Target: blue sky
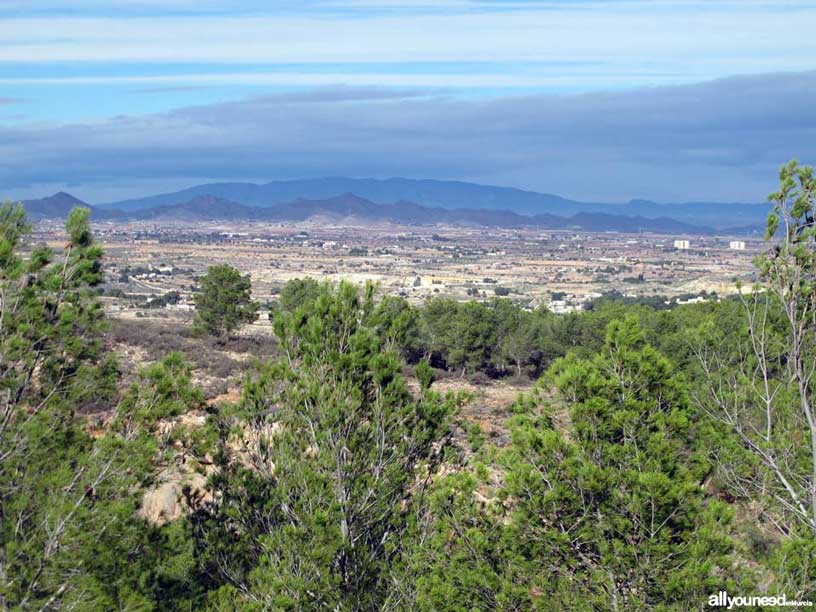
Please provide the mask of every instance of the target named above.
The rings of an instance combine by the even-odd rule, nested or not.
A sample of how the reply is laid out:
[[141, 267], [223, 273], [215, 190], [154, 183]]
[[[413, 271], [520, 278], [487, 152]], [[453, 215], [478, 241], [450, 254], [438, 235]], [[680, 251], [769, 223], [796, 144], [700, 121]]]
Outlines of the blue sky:
[[541, 0], [280, 0], [276, 2], [208, 0], [0, 0], [0, 160], [0, 197], [29, 197], [64, 188], [93, 202], [164, 190], [210, 180], [265, 180], [334, 175], [462, 179], [518, 186], [585, 199], [618, 201], [640, 196], [663, 200], [761, 200], [773, 186], [777, 167], [790, 156], [816, 162], [816, 2], [772, 0]]

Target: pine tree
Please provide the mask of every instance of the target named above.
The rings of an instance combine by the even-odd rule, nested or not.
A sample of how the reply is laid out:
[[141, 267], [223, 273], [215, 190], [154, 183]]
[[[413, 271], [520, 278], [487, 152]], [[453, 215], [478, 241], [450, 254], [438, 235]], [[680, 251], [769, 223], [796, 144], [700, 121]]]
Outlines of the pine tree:
[[194, 327], [204, 333], [216, 336], [220, 339], [226, 339], [242, 325], [254, 322], [258, 316], [258, 304], [251, 299], [251, 281], [248, 275], [243, 277], [238, 270], [228, 265], [216, 265], [209, 268], [207, 274], [201, 278], [201, 286], [195, 296], [196, 311]]
[[73, 209], [66, 222], [68, 241], [59, 257], [45, 247], [33, 246], [26, 257], [20, 256], [28, 229], [21, 206], [0, 206], [0, 608], [5, 609], [100, 609], [112, 607], [111, 595], [120, 592], [122, 563], [132, 551], [126, 549], [137, 540], [135, 513], [138, 506], [138, 486], [149, 473], [153, 446], [152, 438], [133, 429], [115, 428], [96, 439], [83, 428], [77, 413], [84, 405], [116, 392], [116, 364], [104, 350], [101, 334], [103, 312], [93, 297], [93, 287], [101, 281], [101, 250], [93, 241], [87, 209]]
[[696, 609], [709, 593], [735, 586], [731, 542], [728, 536], [731, 511], [721, 502], [707, 498], [701, 485], [710, 467], [694, 446], [695, 414], [690, 408], [683, 381], [659, 353], [644, 343], [636, 318], [610, 323], [603, 351], [592, 359], [568, 358], [558, 361], [549, 372], [570, 412], [567, 432], [556, 429], [548, 408], [533, 412], [529, 402], [518, 402], [511, 444], [489, 479], [488, 467], [468, 470], [443, 480], [436, 490], [424, 544], [415, 555], [414, 570], [418, 575], [417, 608], [425, 610], [683, 610]]
[[275, 324], [285, 357], [267, 366], [245, 386], [238, 412], [222, 418], [219, 469], [213, 480], [213, 503], [203, 505], [192, 519], [203, 572], [216, 590], [211, 599], [219, 605], [249, 610], [378, 610], [396, 597], [393, 579], [401, 562], [403, 536], [410, 524], [410, 508], [423, 494], [428, 472], [438, 457], [440, 442], [445, 433], [449, 405], [429, 392], [420, 400], [412, 398], [400, 374], [400, 361], [392, 351], [386, 350], [370, 319], [374, 309], [372, 286], [362, 296], [354, 285], [343, 284], [335, 291], [328, 291], [291, 313], [281, 312]]

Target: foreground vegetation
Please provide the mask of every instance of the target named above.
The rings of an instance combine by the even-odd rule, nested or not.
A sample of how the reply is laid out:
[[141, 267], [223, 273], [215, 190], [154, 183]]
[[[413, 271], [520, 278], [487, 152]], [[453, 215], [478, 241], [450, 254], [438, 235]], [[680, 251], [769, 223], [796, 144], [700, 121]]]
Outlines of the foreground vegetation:
[[[67, 220], [68, 244], [61, 255], [24, 243], [27, 229], [21, 207], [0, 209], [0, 610], [699, 610], [713, 593], [788, 595], [788, 599], [816, 599], [816, 427], [813, 374], [816, 368], [816, 233], [812, 221], [815, 184], [811, 169], [786, 166], [769, 221], [769, 252], [757, 261], [760, 284], [738, 298], [666, 309], [606, 299], [585, 312], [562, 316], [522, 310], [507, 300], [462, 303], [434, 299], [421, 308], [347, 284], [334, 287], [296, 280], [285, 287], [273, 315], [277, 353], [247, 368], [239, 401], [207, 406], [184, 358], [173, 353], [143, 370], [132, 385], [122, 385], [120, 364], [102, 341], [105, 322], [93, 290], [101, 281], [101, 251], [93, 242], [86, 211], [76, 209]], [[458, 435], [459, 413], [469, 400], [465, 394], [440, 394], [435, 379], [442, 370], [456, 375], [536, 379], [509, 409], [510, 443], [500, 446]], [[226, 343], [235, 327], [256, 317], [246, 280], [233, 270], [218, 269], [202, 283], [195, 329]], [[204, 489], [184, 488], [186, 515], [168, 522], [148, 521], [139, 511], [144, 494], [178, 450], [207, 477]], [[170, 440], [165, 425], [187, 413], [207, 410], [206, 423]], [[113, 407], [103, 428], [80, 417], [100, 401]]]

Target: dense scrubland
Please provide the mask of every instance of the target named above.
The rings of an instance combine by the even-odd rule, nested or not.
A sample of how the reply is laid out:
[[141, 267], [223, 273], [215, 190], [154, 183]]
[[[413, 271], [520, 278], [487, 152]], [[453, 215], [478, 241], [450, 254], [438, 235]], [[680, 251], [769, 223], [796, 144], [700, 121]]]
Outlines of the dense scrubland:
[[[816, 232], [812, 224], [815, 183], [812, 170], [792, 164], [782, 169], [780, 190], [771, 197], [767, 253], [756, 260], [760, 282], [734, 298], [666, 309], [661, 301], [600, 300], [583, 312], [564, 315], [525, 310], [504, 299], [460, 303], [437, 298], [417, 308], [368, 286], [291, 281], [273, 308], [274, 341], [235, 336], [256, 313], [247, 278], [221, 266], [202, 280], [194, 327], [173, 334], [106, 320], [96, 299], [104, 255], [93, 240], [86, 210], [75, 209], [65, 225], [70, 240], [60, 255], [28, 242], [23, 207], [2, 205], [0, 218], [0, 610], [697, 610], [719, 591], [816, 599], [816, 265]], [[441, 379], [515, 380], [523, 390], [506, 409], [504, 442], [485, 440], [478, 429], [463, 432], [462, 413], [473, 399], [465, 392], [440, 392]], [[141, 510], [145, 494], [170, 462], [182, 462], [207, 484], [183, 488], [185, 514], [170, 521], [150, 520]], [[243, 379], [241, 393], [231, 400], [208, 402], [192, 371]], [[112, 345], [141, 342], [153, 363], [128, 376]], [[190, 413], [205, 415], [195, 427], [174, 426]], [[255, 355], [252, 361], [223, 357], [230, 350]]]

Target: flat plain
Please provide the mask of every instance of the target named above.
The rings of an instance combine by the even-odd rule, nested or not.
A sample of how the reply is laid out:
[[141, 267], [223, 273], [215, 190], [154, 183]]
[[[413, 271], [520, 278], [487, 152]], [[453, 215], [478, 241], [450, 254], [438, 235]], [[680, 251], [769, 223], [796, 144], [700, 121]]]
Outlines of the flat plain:
[[[732, 236], [671, 236], [641, 233], [601, 233], [449, 227], [415, 227], [348, 223], [330, 224], [317, 220], [301, 223], [275, 224], [203, 223], [199, 224], [97, 223], [94, 230], [106, 253], [106, 305], [112, 315], [153, 317], [159, 310], [141, 307], [149, 300], [177, 291], [180, 299], [164, 308], [163, 316], [182, 316], [189, 310], [197, 279], [212, 264], [227, 263], [252, 277], [254, 299], [267, 304], [288, 280], [307, 277], [334, 283], [343, 280], [378, 283], [380, 290], [419, 304], [436, 295], [462, 300], [504, 296], [531, 308], [545, 306], [557, 312], [573, 310], [602, 295], [613, 292], [629, 297], [663, 297], [683, 301], [736, 293], [738, 281], [749, 284], [753, 277], [752, 259], [763, 247], [762, 240], [739, 238], [745, 249], [731, 248]], [[43, 223], [38, 229], [38, 238], [58, 248], [64, 239], [58, 224]], [[688, 240], [688, 249], [675, 248], [675, 240]]]

